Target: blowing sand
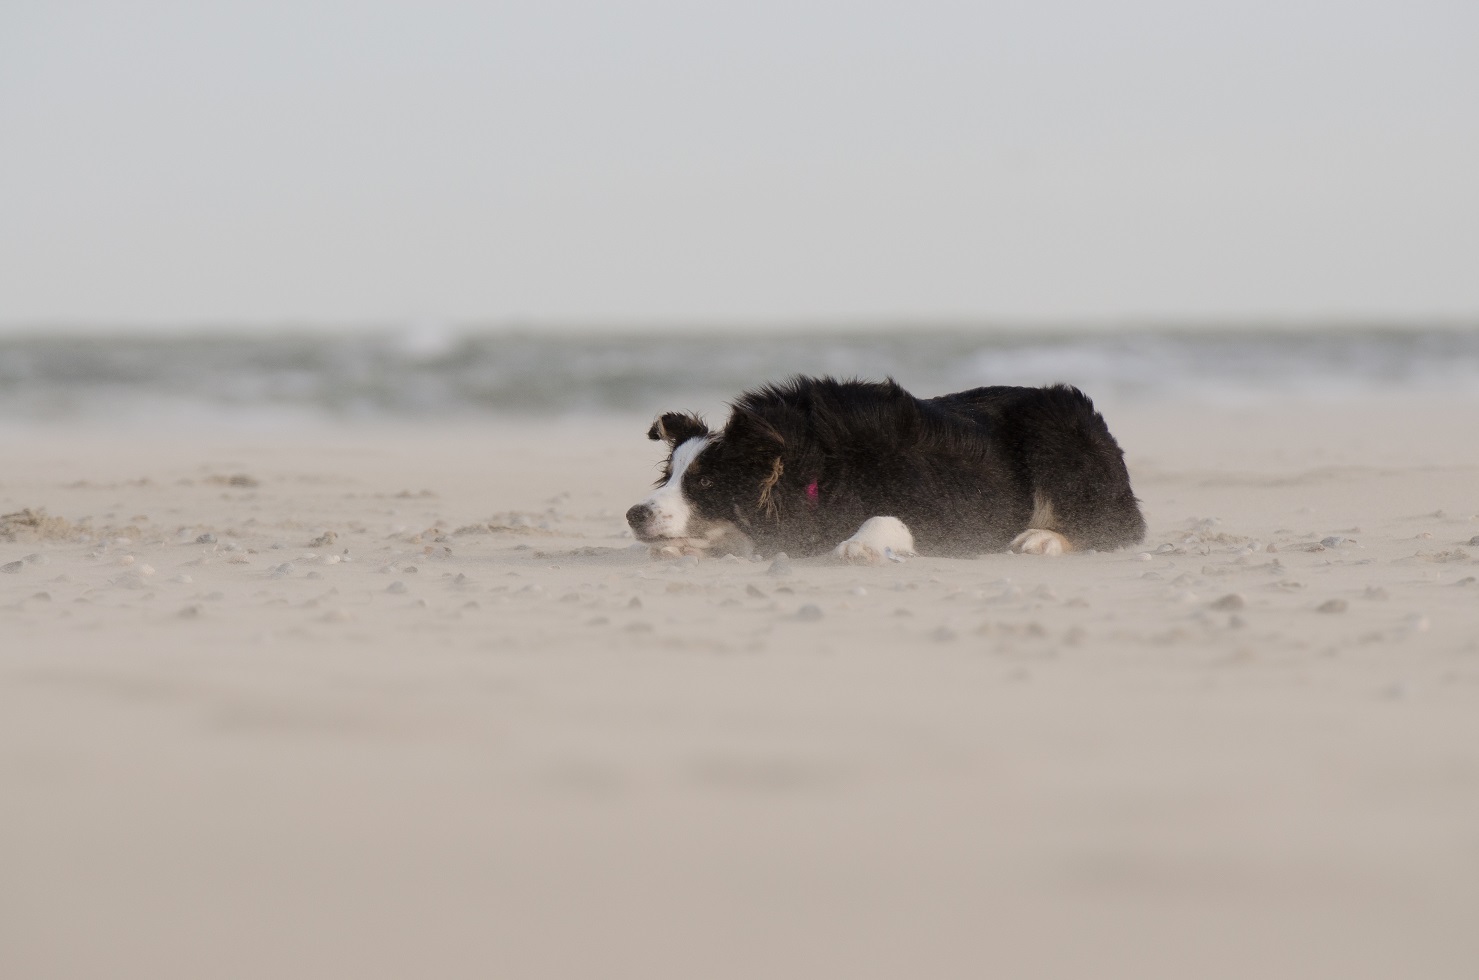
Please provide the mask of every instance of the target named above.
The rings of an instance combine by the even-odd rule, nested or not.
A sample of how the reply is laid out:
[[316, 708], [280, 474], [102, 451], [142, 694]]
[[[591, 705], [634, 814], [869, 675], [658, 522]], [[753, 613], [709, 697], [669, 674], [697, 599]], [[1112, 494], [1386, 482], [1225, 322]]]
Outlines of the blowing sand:
[[632, 548], [620, 516], [656, 475], [644, 420], [500, 424], [448, 431], [381, 428], [265, 436], [27, 430], [5, 434], [0, 519], [0, 977], [389, 977], [1474, 977], [1479, 955], [1479, 454], [1474, 409], [1434, 399], [1240, 408], [1122, 406], [1109, 412], [1151, 527], [1145, 546], [1111, 554], [924, 559], [877, 567], [719, 560], [654, 562]]

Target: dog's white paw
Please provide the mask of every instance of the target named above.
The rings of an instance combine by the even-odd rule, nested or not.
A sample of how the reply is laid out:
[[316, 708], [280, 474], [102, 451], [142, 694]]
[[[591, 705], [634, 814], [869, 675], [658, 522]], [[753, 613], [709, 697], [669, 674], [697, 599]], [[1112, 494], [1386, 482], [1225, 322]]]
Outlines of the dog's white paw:
[[1014, 539], [1010, 546], [1010, 551], [1024, 554], [1057, 555], [1072, 551], [1071, 546], [1065, 537], [1053, 531], [1029, 528]]
[[903, 522], [894, 517], [873, 517], [864, 522], [854, 535], [837, 546], [833, 554], [846, 561], [855, 561], [875, 564], [880, 563], [891, 557], [900, 558], [914, 554], [914, 543], [911, 532]]

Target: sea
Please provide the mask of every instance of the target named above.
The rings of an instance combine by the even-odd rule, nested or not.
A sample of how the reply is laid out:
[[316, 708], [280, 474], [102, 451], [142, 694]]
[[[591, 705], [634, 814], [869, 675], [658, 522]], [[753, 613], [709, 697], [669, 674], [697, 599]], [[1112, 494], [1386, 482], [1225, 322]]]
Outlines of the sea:
[[1438, 325], [1298, 326], [1279, 325], [1046, 327], [875, 325], [864, 328], [675, 329], [469, 328], [421, 324], [395, 328], [167, 331], [67, 330], [0, 334], [0, 423], [162, 423], [267, 426], [321, 422], [462, 421], [511, 416], [647, 415], [676, 408], [712, 411], [746, 388], [804, 373], [896, 381], [924, 396], [995, 384], [1073, 383], [1102, 403], [1203, 401], [1232, 405], [1276, 399], [1337, 399], [1416, 393], [1467, 399], [1479, 396], [1479, 323]]

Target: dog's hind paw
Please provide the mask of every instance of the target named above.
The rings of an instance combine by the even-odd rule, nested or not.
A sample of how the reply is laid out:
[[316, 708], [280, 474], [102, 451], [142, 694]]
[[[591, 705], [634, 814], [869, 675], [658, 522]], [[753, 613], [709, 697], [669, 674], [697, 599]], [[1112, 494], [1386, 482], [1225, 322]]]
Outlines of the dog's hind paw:
[[1029, 528], [1014, 539], [1010, 546], [1010, 551], [1024, 554], [1057, 555], [1071, 551], [1072, 547], [1065, 537], [1054, 531]]
[[833, 555], [845, 561], [879, 564], [887, 560], [900, 560], [915, 553], [912, 535], [906, 525], [896, 517], [873, 517], [864, 522], [854, 535], [837, 546]]

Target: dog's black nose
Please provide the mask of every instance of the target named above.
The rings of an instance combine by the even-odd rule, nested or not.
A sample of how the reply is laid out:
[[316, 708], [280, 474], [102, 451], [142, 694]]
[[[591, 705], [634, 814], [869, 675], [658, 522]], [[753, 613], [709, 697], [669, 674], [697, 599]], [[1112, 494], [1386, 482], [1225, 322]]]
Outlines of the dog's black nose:
[[639, 530], [652, 517], [652, 511], [650, 507], [644, 504], [637, 504], [630, 508], [626, 514], [626, 519], [629, 525], [635, 530]]

